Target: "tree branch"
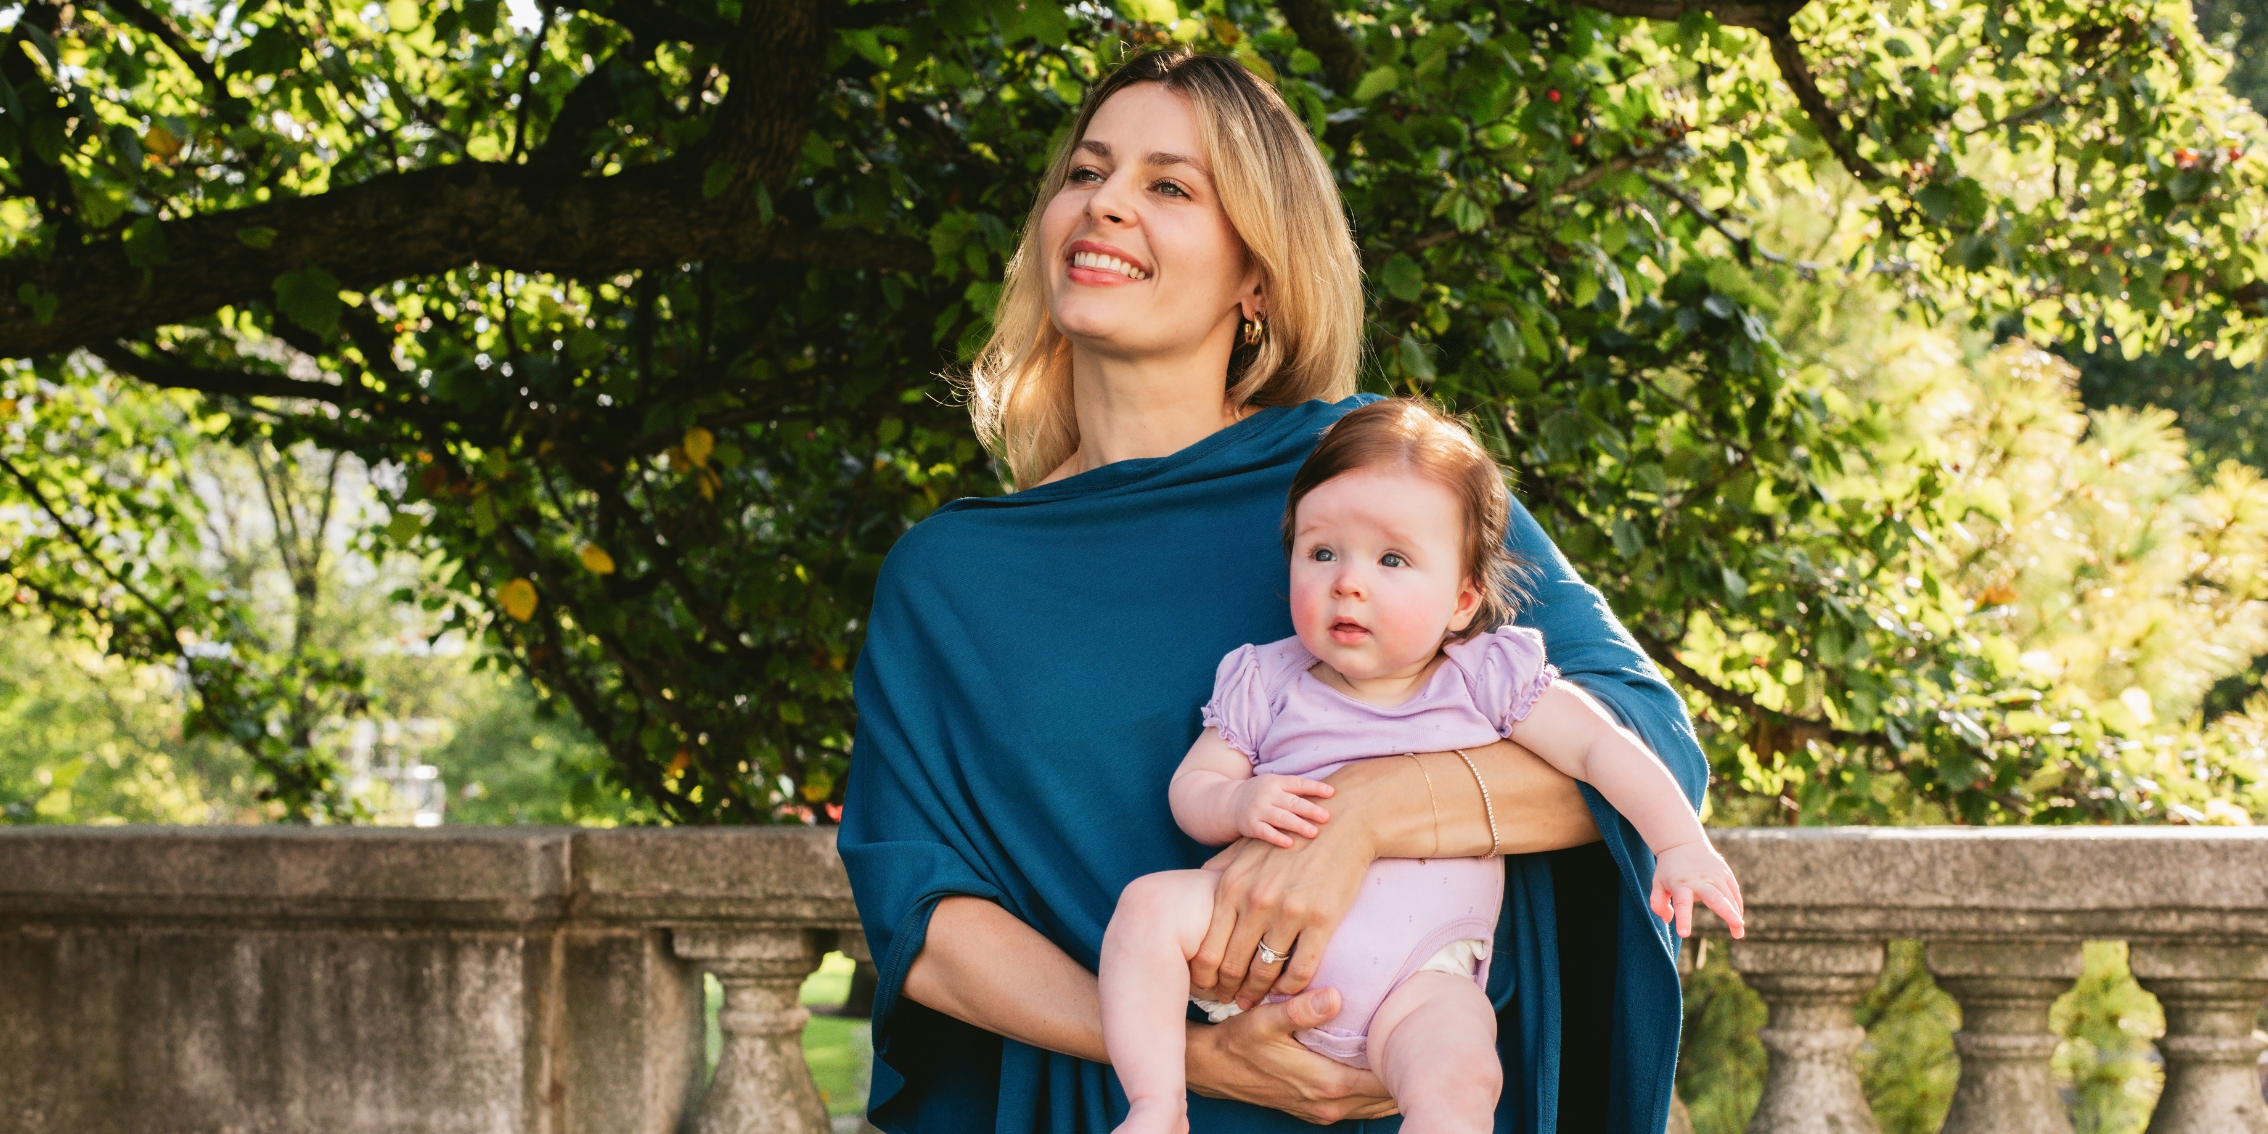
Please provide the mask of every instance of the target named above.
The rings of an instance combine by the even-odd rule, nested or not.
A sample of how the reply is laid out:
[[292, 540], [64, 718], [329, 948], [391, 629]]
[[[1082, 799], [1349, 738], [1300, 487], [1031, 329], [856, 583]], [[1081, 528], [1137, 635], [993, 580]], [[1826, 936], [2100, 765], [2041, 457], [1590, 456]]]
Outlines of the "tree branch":
[[[493, 162], [470, 162], [382, 175], [329, 192], [163, 222], [168, 261], [146, 269], [130, 262], [117, 236], [81, 244], [62, 240], [46, 261], [28, 253], [0, 261], [0, 357], [26, 357], [112, 341], [154, 327], [201, 317], [223, 306], [270, 300], [280, 275], [318, 266], [355, 291], [480, 263], [520, 271], [587, 278], [703, 260], [821, 262], [837, 268], [926, 271], [932, 257], [922, 242], [840, 230], [809, 231], [762, 223], [754, 204], [754, 185], [781, 183], [794, 167], [820, 85], [821, 0], [780, 0], [749, 9], [738, 44], [727, 54], [735, 80], [700, 150], [605, 177], [561, 177], [556, 170]], [[707, 170], [721, 162], [736, 175], [722, 192], [703, 193]], [[38, 320], [34, 310], [46, 298], [55, 301], [48, 320]]]
[[1772, 56], [1783, 78], [1830, 150], [1849, 173], [1862, 183], [1877, 184], [1888, 181], [1889, 177], [1857, 153], [1836, 112], [1818, 89], [1805, 60], [1787, 25], [1783, 22], [1777, 29], [1765, 32]]
[[204, 57], [171, 19], [136, 0], [103, 0], [103, 4], [131, 24], [154, 37], [201, 82], [224, 118], [240, 121], [241, 115], [231, 113], [232, 103], [225, 82], [211, 62]]
[[89, 351], [115, 371], [156, 387], [187, 390], [213, 395], [246, 398], [280, 398], [317, 400], [344, 407], [360, 405], [366, 400], [353, 387], [297, 380], [283, 375], [241, 370], [224, 370], [194, 366], [174, 357], [147, 357], [120, 341], [90, 346]]
[[1798, 44], [1793, 38], [1790, 22], [1809, 0], [1766, 0], [1760, 3], [1712, 3], [1705, 0], [1576, 0], [1584, 6], [1618, 16], [1658, 20], [1676, 20], [1690, 13], [1706, 13], [1722, 25], [1748, 28], [1764, 34], [1780, 74], [1832, 153], [1852, 176], [1863, 183], [1878, 185], [1890, 177], [1858, 154], [1838, 114], [1820, 92]]
[[1363, 62], [1362, 52], [1338, 21], [1329, 0], [1278, 0], [1277, 7], [1302, 46], [1317, 56], [1331, 85], [1342, 94], [1351, 95], [1360, 82]]

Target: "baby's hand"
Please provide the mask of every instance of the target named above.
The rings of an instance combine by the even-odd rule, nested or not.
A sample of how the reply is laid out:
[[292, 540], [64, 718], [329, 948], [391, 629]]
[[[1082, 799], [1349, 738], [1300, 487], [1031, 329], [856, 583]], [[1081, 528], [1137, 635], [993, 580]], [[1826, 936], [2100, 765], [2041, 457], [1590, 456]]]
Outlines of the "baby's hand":
[[1319, 833], [1316, 825], [1329, 821], [1330, 813], [1307, 798], [1329, 798], [1335, 790], [1326, 783], [1294, 776], [1263, 773], [1238, 784], [1229, 802], [1238, 835], [1259, 839], [1287, 849], [1294, 846], [1291, 836], [1312, 839]]
[[1658, 916], [1675, 921], [1680, 937], [1691, 936], [1693, 904], [1697, 899], [1719, 915], [1736, 939], [1744, 935], [1744, 911], [1738, 883], [1728, 865], [1705, 838], [1663, 850], [1658, 856], [1649, 905]]

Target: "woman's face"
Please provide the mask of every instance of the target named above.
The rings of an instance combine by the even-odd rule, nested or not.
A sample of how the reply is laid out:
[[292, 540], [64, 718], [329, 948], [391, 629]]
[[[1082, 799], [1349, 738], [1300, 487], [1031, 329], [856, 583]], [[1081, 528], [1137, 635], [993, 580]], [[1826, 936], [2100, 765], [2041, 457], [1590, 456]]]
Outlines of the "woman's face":
[[1113, 358], [1173, 358], [1217, 346], [1225, 359], [1242, 316], [1259, 308], [1259, 274], [1226, 216], [1204, 161], [1196, 114], [1187, 99], [1151, 82], [1122, 89], [1099, 108], [1073, 153], [1068, 179], [1043, 212], [1040, 232], [1049, 311], [1058, 329], [1078, 347]]
[[1365, 468], [1323, 482], [1300, 500], [1295, 516], [1290, 573], [1291, 613], [1296, 633], [1307, 650], [1351, 680], [1403, 676], [1430, 662], [1448, 635], [1472, 623], [1481, 597], [1464, 569], [1464, 512], [1456, 496], [1438, 481], [1401, 468]]

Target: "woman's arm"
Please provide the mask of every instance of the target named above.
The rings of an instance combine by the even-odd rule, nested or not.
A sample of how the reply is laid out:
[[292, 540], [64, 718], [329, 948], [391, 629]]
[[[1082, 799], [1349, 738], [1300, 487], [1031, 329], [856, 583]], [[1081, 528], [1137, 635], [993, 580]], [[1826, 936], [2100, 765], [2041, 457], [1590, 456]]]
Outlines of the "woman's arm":
[[[1271, 990], [1291, 993], [1304, 989], [1320, 965], [1323, 949], [1354, 896], [1370, 863], [1377, 858], [1477, 857], [1491, 853], [1490, 825], [1472, 770], [1455, 753], [1432, 754], [1356, 761], [1330, 776], [1332, 819], [1312, 838], [1287, 851], [1249, 838], [1233, 844], [1208, 864], [1224, 872], [1212, 925], [1191, 965], [1193, 987], [1218, 993], [1207, 998], [1253, 1004]], [[1486, 781], [1502, 852], [1527, 854], [1596, 842], [1600, 836], [1574, 781], [1519, 745], [1501, 741], [1465, 751]], [[1275, 950], [1293, 953], [1287, 964], [1256, 964], [1254, 950], [1263, 939]]]
[[[1037, 931], [992, 901], [954, 896], [937, 903], [924, 945], [905, 976], [904, 993], [911, 999], [977, 1027], [1035, 1046], [1099, 1063], [1109, 1062], [1102, 1039], [1097, 978]], [[1393, 1102], [1375, 1076], [1313, 1054], [1291, 1037], [1294, 1031], [1321, 1025], [1338, 1011], [1336, 993], [1322, 990], [1283, 1004], [1271, 1005], [1216, 1026], [1190, 1024], [1187, 1076], [1191, 1089], [1208, 1096], [1235, 1099], [1283, 1111], [1317, 1123], [1393, 1114]]]

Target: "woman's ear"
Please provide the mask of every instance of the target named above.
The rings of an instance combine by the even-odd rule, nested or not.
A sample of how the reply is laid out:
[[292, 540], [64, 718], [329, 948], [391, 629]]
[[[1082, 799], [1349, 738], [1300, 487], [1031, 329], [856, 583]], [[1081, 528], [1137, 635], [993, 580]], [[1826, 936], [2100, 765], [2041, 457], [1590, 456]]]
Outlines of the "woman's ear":
[[1461, 585], [1448, 627], [1450, 633], [1459, 633], [1471, 625], [1481, 604], [1481, 592], [1468, 577]]
[[1267, 307], [1263, 274], [1256, 260], [1247, 255], [1247, 271], [1240, 283], [1239, 307], [1242, 318], [1247, 321], [1253, 321], [1264, 317]]

